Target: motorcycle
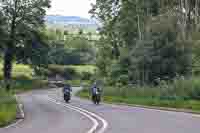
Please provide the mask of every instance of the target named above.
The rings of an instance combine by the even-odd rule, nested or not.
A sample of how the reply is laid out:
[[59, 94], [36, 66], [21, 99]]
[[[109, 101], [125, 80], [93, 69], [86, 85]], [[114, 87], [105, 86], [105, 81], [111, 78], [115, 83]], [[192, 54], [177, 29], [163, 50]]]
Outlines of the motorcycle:
[[101, 100], [101, 96], [100, 92], [97, 91], [93, 94], [92, 99], [93, 103], [97, 105], [99, 105], [99, 104]]
[[71, 99], [71, 94], [70, 90], [66, 90], [64, 93], [64, 99], [66, 103], [70, 103], [69, 102]]

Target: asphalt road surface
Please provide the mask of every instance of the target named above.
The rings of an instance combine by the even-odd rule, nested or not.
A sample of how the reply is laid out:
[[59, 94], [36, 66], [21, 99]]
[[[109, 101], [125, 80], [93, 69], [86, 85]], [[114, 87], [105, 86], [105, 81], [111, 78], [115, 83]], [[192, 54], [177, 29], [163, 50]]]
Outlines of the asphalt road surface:
[[[185, 113], [153, 110], [151, 109], [146, 109], [135, 107], [122, 106], [105, 104], [98, 105], [98, 106], [89, 101], [80, 99], [74, 96], [69, 104], [67, 104], [63, 101], [61, 89], [52, 89], [50, 90], [45, 90], [35, 91], [21, 95], [20, 94], [20, 99], [24, 105], [25, 116], [25, 120], [22, 121], [7, 128], [0, 129], [0, 133], [200, 133], [200, 116]], [[81, 88], [73, 88], [74, 93]]]

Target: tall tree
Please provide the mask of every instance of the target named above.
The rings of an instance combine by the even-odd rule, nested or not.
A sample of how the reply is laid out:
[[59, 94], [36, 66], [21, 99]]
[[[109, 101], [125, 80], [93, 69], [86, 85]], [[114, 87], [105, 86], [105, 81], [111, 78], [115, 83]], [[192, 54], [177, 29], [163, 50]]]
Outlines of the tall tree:
[[[44, 17], [46, 12], [45, 9], [50, 7], [50, 1], [48, 0], [0, 0], [0, 11], [3, 15], [7, 24], [7, 34], [8, 38], [6, 41], [5, 53], [4, 58], [4, 77], [6, 85], [6, 87], [9, 91], [10, 87], [10, 84], [12, 67], [12, 63], [16, 53], [18, 47], [24, 47], [25, 44], [28, 36], [29, 39], [31, 39], [35, 30], [36, 32], [44, 23]], [[23, 38], [27, 37], [26, 38], [26, 39]]]
[[[189, 47], [190, 42], [193, 31], [198, 31], [198, 26], [199, 22], [199, 8], [200, 4], [199, 0], [96, 0], [96, 3], [91, 11], [91, 13], [102, 23], [101, 32], [101, 38], [105, 44], [104, 44], [99, 56], [104, 58], [98, 58], [100, 63], [97, 64], [100, 66], [104, 73], [110, 71], [116, 76], [113, 77], [121, 77], [115, 75], [117, 72], [126, 75], [144, 75], [139, 77], [139, 80], [149, 80], [146, 78], [154, 79], [158, 77], [163, 77], [167, 76], [171, 78], [177, 75], [176, 73], [184, 75], [189, 74], [189, 69], [191, 66], [191, 47]], [[110, 63], [104, 63], [105, 54], [110, 56]], [[115, 67], [111, 67], [113, 63]], [[184, 59], [180, 57], [185, 57], [185, 61]], [[111, 52], [113, 54], [107, 54]]]

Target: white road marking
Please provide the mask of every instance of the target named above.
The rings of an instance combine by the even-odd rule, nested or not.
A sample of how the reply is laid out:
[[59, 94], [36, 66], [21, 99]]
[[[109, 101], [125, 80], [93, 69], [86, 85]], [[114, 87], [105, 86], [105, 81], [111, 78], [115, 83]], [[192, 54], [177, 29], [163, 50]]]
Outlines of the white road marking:
[[93, 122], [93, 126], [92, 127], [87, 133], [94, 133], [96, 131], [99, 124], [96, 119], [95, 119], [86, 113], [77, 109], [74, 108], [61, 103], [56, 101], [55, 99], [49, 98], [48, 99], [48, 100], [58, 105], [61, 105], [75, 111], [80, 113], [81, 114], [85, 116]]
[[67, 105], [72, 107], [78, 109], [89, 114], [102, 122], [103, 126], [100, 130], [100, 131], [97, 132], [99, 133], [104, 133], [108, 126], [108, 124], [106, 120], [99, 116], [93, 113], [81, 108], [70, 105]]
[[[89, 118], [89, 119], [93, 121], [94, 125], [87, 133], [95, 133], [99, 124], [97, 121], [98, 120], [100, 120], [101, 121], [103, 125], [97, 133], [104, 133], [108, 126], [108, 124], [106, 120], [105, 120], [101, 117], [93, 113], [86, 110], [72, 105], [62, 104], [61, 102], [57, 102], [55, 99], [49, 98], [48, 99], [48, 100], [55, 103], [59, 105], [61, 105], [68, 108], [78, 112]], [[97, 119], [94, 119], [95, 118]]]
[[23, 121], [23, 119], [21, 119], [16, 122], [6, 127], [3, 127], [3, 129], [7, 129], [13, 127], [15, 127]]

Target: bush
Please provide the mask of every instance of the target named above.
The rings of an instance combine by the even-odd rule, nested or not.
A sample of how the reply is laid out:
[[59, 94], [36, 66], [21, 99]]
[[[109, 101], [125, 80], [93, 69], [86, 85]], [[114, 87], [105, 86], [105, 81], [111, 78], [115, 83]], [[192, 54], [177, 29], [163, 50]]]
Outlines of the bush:
[[79, 79], [85, 80], [89, 80], [93, 75], [95, 73], [96, 67], [89, 65], [72, 66], [68, 66], [56, 65], [51, 65], [48, 67], [49, 73], [48, 77], [55, 77], [55, 75], [59, 75], [66, 79], [67, 80], [81, 80]]
[[189, 99], [200, 100], [200, 78], [198, 77], [192, 77], [188, 79], [187, 79], [183, 77], [176, 77], [171, 84], [171, 82], [169, 82], [164, 84], [160, 84], [158, 88], [160, 91], [160, 95], [162, 99], [181, 99], [185, 100]]
[[[15, 79], [30, 79], [34, 78], [32, 76], [33, 71], [29, 66], [20, 64], [14, 64], [12, 72], [12, 78]], [[3, 65], [4, 64], [0, 63], [0, 80], [3, 80]]]
[[35, 73], [34, 74], [39, 76], [43, 76], [47, 77], [50, 73], [50, 71], [46, 68], [41, 68], [39, 69], [35, 69], [34, 71]]
[[90, 80], [91, 79], [93, 75], [89, 72], [82, 72], [81, 75], [81, 79], [84, 80]]
[[78, 74], [77, 74], [76, 70], [75, 70], [71, 68], [65, 68], [64, 71], [63, 75], [62, 75], [65, 79], [70, 80], [71, 80], [76, 78]]
[[68, 80], [70, 80], [74, 79], [78, 77], [78, 74], [75, 69], [67, 67], [68, 66], [55, 65], [51, 65], [48, 67], [49, 71], [49, 75], [47, 76], [52, 77], [56, 77], [54, 76], [59, 75]]
[[128, 84], [129, 79], [128, 75], [120, 75], [120, 77], [118, 79], [118, 83], [121, 83], [123, 86]]

